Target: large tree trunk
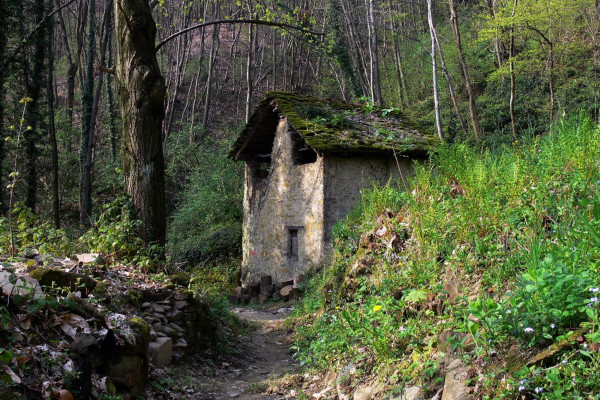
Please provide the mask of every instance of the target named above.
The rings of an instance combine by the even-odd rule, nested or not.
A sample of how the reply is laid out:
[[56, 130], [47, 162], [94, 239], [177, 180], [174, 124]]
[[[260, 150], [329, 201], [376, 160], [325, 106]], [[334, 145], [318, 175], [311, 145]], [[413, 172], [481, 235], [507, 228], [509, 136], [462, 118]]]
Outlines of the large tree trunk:
[[123, 126], [123, 133], [121, 150], [123, 170], [127, 192], [131, 197], [139, 218], [141, 219], [140, 236], [147, 242], [155, 241], [164, 245], [166, 228], [164, 163], [161, 128], [164, 116], [165, 81], [160, 72], [155, 51], [156, 26], [151, 14], [151, 8], [146, 0], [115, 0], [115, 23], [117, 43], [117, 57], [116, 72], [119, 100]]

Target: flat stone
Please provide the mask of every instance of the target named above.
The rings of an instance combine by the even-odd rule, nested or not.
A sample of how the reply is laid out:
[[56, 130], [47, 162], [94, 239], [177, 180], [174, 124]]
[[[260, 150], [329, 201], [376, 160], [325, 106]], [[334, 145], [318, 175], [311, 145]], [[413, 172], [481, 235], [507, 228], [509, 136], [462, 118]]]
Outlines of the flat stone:
[[0, 269], [0, 290], [4, 295], [9, 296], [19, 295], [22, 296], [30, 296], [37, 300], [45, 297], [38, 281], [30, 277], [22, 275], [17, 275]]
[[141, 305], [142, 309], [147, 309], [151, 307], [152, 305], [153, 304], [149, 302], [145, 302]]
[[158, 338], [164, 337], [168, 337], [165, 333], [161, 332], [156, 332]]
[[174, 307], [178, 310], [181, 310], [187, 307], [187, 301], [183, 300], [179, 300], [181, 301], [177, 301], [174, 303]]
[[144, 316], [144, 319], [147, 323], [152, 324], [156, 322], [158, 320], [154, 317], [152, 316]]
[[183, 312], [176, 309], [171, 311], [171, 315], [167, 317], [171, 322], [176, 322], [181, 320], [184, 318], [184, 314]]
[[399, 397], [395, 396], [386, 397], [386, 399], [391, 400], [424, 400], [424, 392], [421, 386], [413, 386], [407, 388], [403, 390]]
[[188, 345], [187, 341], [184, 339], [178, 339], [174, 346], [174, 349], [177, 350], [183, 350], [187, 349]]
[[446, 374], [443, 393], [442, 400], [471, 400], [474, 398], [470, 390], [466, 384], [467, 379], [469, 378], [468, 369], [464, 367], [462, 361], [458, 360], [454, 360], [448, 367], [448, 373]]
[[75, 255], [79, 263], [84, 263], [84, 264], [93, 262], [98, 258], [99, 254], [100, 253], [86, 253], [82, 254], [79, 254]]
[[289, 300], [291, 292], [292, 292], [293, 288], [293, 286], [291, 285], [286, 285], [288, 286], [284, 286], [280, 291], [281, 298], [284, 300]]
[[173, 343], [171, 338], [168, 337], [162, 338], [157, 338], [157, 340], [150, 343], [148, 353], [151, 360], [154, 365], [158, 367], [162, 367], [166, 366], [170, 364], [172, 360], [173, 350]]
[[174, 323], [171, 323], [168, 325], [167, 326], [173, 329], [179, 333], [182, 333], [186, 330], [179, 325]]
[[376, 397], [383, 389], [381, 385], [377, 383], [370, 385], [359, 386], [355, 391], [353, 396], [353, 400], [370, 400]]
[[157, 303], [154, 303], [152, 306], [153, 309], [155, 313], [163, 314], [164, 316], [165, 310], [166, 312], [165, 306]]
[[150, 340], [152, 341], [156, 341], [156, 340], [158, 336], [157, 337], [157, 333], [151, 326], [150, 331]]

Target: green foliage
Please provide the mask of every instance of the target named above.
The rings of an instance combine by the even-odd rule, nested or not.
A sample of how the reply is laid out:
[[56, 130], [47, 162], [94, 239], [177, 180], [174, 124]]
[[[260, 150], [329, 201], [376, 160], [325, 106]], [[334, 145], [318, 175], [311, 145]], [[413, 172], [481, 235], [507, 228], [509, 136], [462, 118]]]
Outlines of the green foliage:
[[[69, 256], [76, 252], [77, 248], [72, 238], [67, 231], [54, 228], [50, 223], [44, 221], [34, 214], [22, 203], [17, 203], [12, 211], [15, 246], [18, 254], [19, 249], [24, 250], [33, 248], [38, 249], [41, 253], [50, 254], [57, 256]], [[9, 254], [10, 238], [8, 220], [4, 218], [0, 218], [0, 251], [4, 254]]]
[[227, 258], [239, 256], [241, 248], [242, 222], [243, 176], [240, 170], [240, 166], [225, 158], [225, 142], [216, 148], [197, 146], [194, 151], [202, 153], [199, 165], [193, 166], [192, 174], [181, 201], [173, 215], [168, 234], [168, 249], [172, 263], [185, 263], [187, 268], [200, 264], [213, 263]]
[[[353, 362], [386, 374], [397, 369], [403, 372], [402, 380], [421, 379], [426, 384], [435, 384], [438, 375], [436, 367], [425, 362], [443, 350], [436, 343], [440, 334], [448, 330], [457, 332], [448, 343], [454, 351], [463, 352], [468, 338], [475, 346], [465, 358], [484, 357], [515, 344], [544, 351], [550, 345], [571, 341], [570, 345], [561, 347], [552, 360], [558, 365], [543, 369], [530, 368], [520, 372], [510, 366], [492, 370], [485, 391], [492, 398], [516, 395], [522, 379], [527, 379], [523, 392], [538, 398], [561, 398], [560, 393], [583, 393], [598, 382], [597, 349], [600, 345], [600, 201], [600, 174], [597, 162], [600, 157], [600, 129], [582, 114], [558, 122], [549, 134], [512, 145], [483, 150], [464, 144], [449, 145], [440, 149], [429, 164], [418, 166], [408, 185], [408, 191], [400, 191], [389, 184], [364, 192], [360, 207], [334, 228], [334, 258], [307, 284], [319, 294], [310, 296], [298, 308], [302, 314], [320, 310], [314, 323], [300, 327], [296, 348], [302, 360], [319, 369]], [[462, 290], [451, 306], [445, 302], [449, 293], [445, 286], [450, 275]], [[368, 265], [368, 272], [357, 276], [354, 271], [361, 265]], [[501, 378], [516, 383], [509, 387], [496, 385]], [[571, 380], [568, 374], [579, 372], [586, 378]]]
[[79, 242], [90, 251], [102, 253], [115, 259], [130, 262], [146, 270], [157, 268], [156, 264], [163, 250], [156, 245], [145, 245], [138, 233], [140, 222], [135, 216], [135, 210], [128, 196], [120, 194], [111, 203], [103, 205], [103, 211], [94, 223], [92, 228], [79, 238]]

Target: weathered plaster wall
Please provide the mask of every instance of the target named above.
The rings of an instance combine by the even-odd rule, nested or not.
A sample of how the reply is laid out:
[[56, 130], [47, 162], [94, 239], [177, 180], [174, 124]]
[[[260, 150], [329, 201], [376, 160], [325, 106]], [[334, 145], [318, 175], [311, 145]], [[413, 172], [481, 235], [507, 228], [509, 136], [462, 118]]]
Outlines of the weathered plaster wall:
[[[257, 164], [246, 163], [246, 184], [244, 200], [244, 225], [242, 278], [246, 281], [258, 279], [261, 273], [271, 274], [276, 282], [289, 279], [306, 270], [310, 264], [319, 262], [323, 252], [324, 240], [323, 211], [323, 158], [319, 156], [316, 162], [302, 165], [294, 165], [292, 157], [292, 141], [286, 120], [280, 120], [273, 146], [271, 169], [268, 176], [263, 179], [256, 179]], [[298, 228], [298, 258], [289, 257], [289, 228]]]
[[331, 238], [331, 233], [333, 226], [359, 204], [361, 188], [371, 188], [373, 183], [385, 184], [392, 177], [392, 184], [401, 184], [402, 175], [405, 178], [413, 172], [412, 161], [406, 158], [398, 158], [398, 162], [394, 157], [377, 156], [369, 157], [342, 157], [326, 153], [324, 157], [324, 188], [325, 212], [324, 217], [325, 241], [329, 242]]

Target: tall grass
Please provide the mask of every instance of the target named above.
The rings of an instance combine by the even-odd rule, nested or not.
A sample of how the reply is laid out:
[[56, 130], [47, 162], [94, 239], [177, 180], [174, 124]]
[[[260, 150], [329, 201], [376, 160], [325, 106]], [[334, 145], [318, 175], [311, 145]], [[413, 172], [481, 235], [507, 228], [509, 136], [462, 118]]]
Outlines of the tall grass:
[[[360, 207], [334, 229], [335, 256], [318, 283], [323, 313], [313, 325], [302, 327], [298, 342], [298, 357], [318, 367], [360, 359], [367, 371], [401, 370], [406, 377], [421, 377], [422, 383], [436, 386], [435, 374], [426, 374], [435, 366], [425, 361], [437, 351], [432, 344], [443, 329], [467, 330], [476, 341], [490, 338], [521, 341], [524, 346], [545, 346], [592, 317], [582, 309], [581, 299], [589, 298], [586, 287], [600, 286], [600, 249], [600, 131], [587, 117], [577, 115], [556, 123], [548, 134], [494, 150], [479, 149], [467, 144], [448, 145], [439, 149], [428, 164], [417, 166], [408, 193], [388, 184], [364, 192]], [[525, 316], [504, 329], [500, 322], [492, 337], [486, 328], [467, 320], [466, 315], [480, 309], [482, 321], [497, 316], [495, 310], [509, 307], [519, 299], [524, 299], [518, 311]], [[518, 323], [543, 324], [553, 320], [557, 331], [549, 332], [540, 325], [540, 335], [523, 336]], [[449, 306], [446, 284], [451, 279], [465, 299]], [[353, 274], [360, 263], [368, 266], [368, 274]], [[561, 296], [566, 287], [578, 293]]]

